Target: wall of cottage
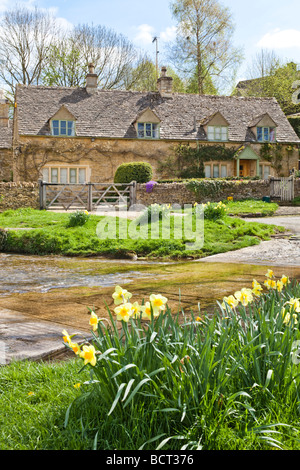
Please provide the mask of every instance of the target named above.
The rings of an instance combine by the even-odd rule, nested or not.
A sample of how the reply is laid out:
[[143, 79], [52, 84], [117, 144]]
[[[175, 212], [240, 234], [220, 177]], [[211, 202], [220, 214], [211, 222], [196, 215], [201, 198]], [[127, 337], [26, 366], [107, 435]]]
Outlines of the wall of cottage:
[[[52, 138], [48, 136], [28, 137], [19, 137], [18, 146], [19, 150], [15, 157], [15, 162], [13, 170], [14, 176], [14, 181], [29, 181], [34, 182], [42, 177], [41, 169], [45, 166], [52, 166], [75, 165], [86, 167], [88, 176], [92, 182], [111, 182], [118, 167], [121, 163], [142, 161], [151, 163], [154, 173], [153, 179], [167, 179], [171, 175], [159, 173], [159, 162], [165, 161], [174, 156], [174, 149], [180, 143], [176, 141], [169, 141], [160, 140], [150, 141], [130, 139], [58, 138]], [[288, 176], [293, 167], [298, 169], [299, 161], [298, 150], [288, 153], [284, 151], [287, 146], [283, 146], [282, 174]], [[219, 162], [227, 165], [227, 176], [236, 176], [236, 160]], [[256, 154], [260, 155], [260, 144], [252, 144], [251, 147]], [[228, 143], [224, 146], [238, 148], [239, 144]], [[270, 175], [275, 175], [275, 171], [271, 168]], [[266, 161], [261, 163], [269, 165]], [[196, 144], [191, 142], [191, 146]], [[209, 163], [213, 165], [214, 161]]]
[[36, 183], [25, 182], [21, 183], [5, 182], [0, 182], [0, 212], [10, 209], [14, 209], [31, 207], [39, 210], [39, 191], [38, 184]]
[[12, 154], [12, 150], [10, 149], [0, 149], [0, 181], [4, 181], [9, 182], [7, 181], [12, 181], [13, 177], [13, 173]]

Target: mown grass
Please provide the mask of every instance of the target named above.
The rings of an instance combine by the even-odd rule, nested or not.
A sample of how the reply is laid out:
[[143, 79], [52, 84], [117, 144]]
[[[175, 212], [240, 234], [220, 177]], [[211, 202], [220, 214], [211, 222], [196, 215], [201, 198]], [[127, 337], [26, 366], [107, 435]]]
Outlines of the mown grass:
[[[95, 366], [84, 365], [82, 357], [58, 363], [41, 363], [19, 362], [0, 368], [0, 449], [131, 450], [176, 450], [180, 449], [227, 450], [262, 450], [277, 449], [300, 450], [300, 376], [298, 362], [294, 361], [293, 345], [300, 340], [299, 322], [300, 318], [300, 303], [294, 311], [286, 302], [293, 298], [300, 300], [300, 285], [294, 281], [280, 292], [275, 289], [265, 290], [262, 296], [256, 297], [245, 306], [240, 304], [234, 309], [218, 304], [214, 316], [208, 316], [203, 312], [184, 312], [180, 308], [172, 313], [168, 308], [157, 317], [146, 320], [132, 317], [129, 322], [116, 323], [113, 311], [110, 324], [99, 319], [93, 340], [97, 359]], [[286, 322], [287, 309], [297, 318]], [[81, 387], [73, 388], [80, 381]]]
[[242, 215], [247, 214], [265, 216], [272, 216], [276, 211], [279, 207], [277, 203], [270, 203], [260, 200], [246, 200], [244, 201], [225, 201], [228, 210], [231, 215]]
[[[167, 257], [177, 259], [193, 256], [198, 258], [209, 255], [233, 250], [257, 244], [267, 239], [278, 230], [274, 226], [245, 221], [228, 217], [215, 221], [205, 220], [204, 233], [204, 244], [202, 248], [197, 250], [186, 250], [187, 239], [177, 234], [178, 218], [171, 217], [171, 234], [170, 239], [163, 239], [161, 235], [156, 239], [150, 239], [150, 233], [147, 239], [140, 238], [134, 239], [130, 238], [102, 239], [97, 236], [97, 226], [104, 218], [92, 214], [86, 224], [82, 226], [68, 227], [69, 216], [64, 213], [55, 213], [30, 209], [20, 209], [15, 211], [9, 210], [0, 214], [0, 227], [9, 228], [6, 239], [2, 244], [1, 251], [13, 253], [37, 255], [46, 255], [53, 254], [71, 256], [89, 256], [94, 255], [121, 258], [130, 253], [134, 253], [139, 257]], [[119, 234], [119, 218], [116, 222], [116, 233]], [[133, 222], [127, 221], [128, 226]]]

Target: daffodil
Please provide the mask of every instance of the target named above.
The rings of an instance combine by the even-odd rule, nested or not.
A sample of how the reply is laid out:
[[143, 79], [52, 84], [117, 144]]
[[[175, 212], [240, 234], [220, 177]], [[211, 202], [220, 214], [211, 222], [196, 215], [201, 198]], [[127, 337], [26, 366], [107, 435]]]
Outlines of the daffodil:
[[154, 294], [150, 295], [150, 300], [154, 315], [161, 313], [161, 311], [165, 310], [165, 306], [168, 300], [167, 298], [159, 294], [157, 295]]
[[272, 279], [274, 276], [274, 272], [270, 269], [268, 269], [268, 272], [264, 275], [270, 279]]
[[95, 312], [91, 312], [90, 321], [89, 319], [89, 323], [92, 327], [94, 332], [95, 330], [96, 332], [98, 325], [99, 319], [97, 315], [96, 316]]
[[268, 290], [272, 289], [276, 289], [277, 283], [276, 285], [276, 281], [271, 279], [270, 277], [268, 280], [264, 281], [264, 285], [266, 286]]
[[81, 351], [80, 350], [80, 346], [76, 343], [70, 342], [69, 345], [70, 347], [76, 355], [79, 355]]
[[115, 312], [117, 316], [117, 320], [120, 321], [128, 322], [133, 313], [132, 304], [130, 303], [125, 303], [115, 308], [114, 311]]
[[283, 322], [284, 324], [289, 325], [293, 322], [295, 324], [299, 323], [298, 322], [298, 318], [296, 314], [293, 314], [291, 317], [291, 315], [288, 311], [285, 316]]
[[132, 305], [132, 316], [136, 317], [139, 316], [139, 315], [141, 311], [141, 307], [138, 302], [134, 302]]
[[68, 344], [71, 342], [71, 338], [67, 331], [65, 330], [66, 329], [62, 330], [63, 337], [63, 341]]
[[119, 305], [123, 303], [126, 303], [132, 296], [132, 294], [125, 289], [123, 289], [119, 286], [117, 286], [115, 287], [115, 291], [112, 295], [115, 305]]
[[81, 385], [80, 383], [76, 383], [75, 385], [74, 383], [74, 388], [78, 389], [79, 387], [80, 389]]
[[281, 282], [284, 284], [282, 285], [286, 285], [290, 283], [289, 277], [285, 275], [282, 275]]
[[222, 308], [225, 308], [225, 304], [226, 304], [232, 309], [236, 307], [239, 303], [239, 300], [235, 297], [232, 295], [228, 296], [230, 297], [224, 297], [223, 299]]
[[150, 302], [146, 302], [145, 305], [141, 306], [142, 316], [142, 318], [151, 320], [151, 307]]
[[234, 295], [237, 300], [244, 306], [246, 306], [251, 302], [253, 301], [253, 297], [252, 290], [247, 288], [242, 288], [241, 291], [237, 291]]
[[259, 283], [254, 279], [252, 283], [252, 293], [256, 296], [260, 296], [262, 293], [263, 289], [260, 283]]
[[93, 366], [97, 365], [96, 364], [96, 352], [94, 346], [90, 345], [85, 345], [82, 347], [82, 351], [80, 353], [80, 357], [84, 359], [84, 363], [85, 365], [89, 363], [90, 364]]
[[282, 281], [277, 281], [276, 285], [277, 289], [278, 292], [282, 292], [284, 285]]
[[285, 303], [288, 304], [289, 304], [296, 313], [300, 313], [300, 299], [292, 298], [290, 300]]

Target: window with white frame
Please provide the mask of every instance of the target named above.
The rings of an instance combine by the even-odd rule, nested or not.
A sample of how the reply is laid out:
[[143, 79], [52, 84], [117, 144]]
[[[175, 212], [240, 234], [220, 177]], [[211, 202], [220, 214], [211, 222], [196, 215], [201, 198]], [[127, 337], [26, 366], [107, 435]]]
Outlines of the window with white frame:
[[204, 172], [205, 170], [205, 178], [211, 178], [211, 165], [205, 165]]
[[226, 126], [208, 126], [207, 131], [207, 136], [209, 141], [227, 141], [228, 139], [228, 127]]
[[43, 180], [44, 182], [62, 184], [83, 184], [87, 182], [87, 167], [72, 167], [55, 166], [51, 167], [44, 167], [42, 170]]
[[159, 124], [153, 123], [142, 123], [140, 122], [137, 124], [138, 138], [147, 139], [158, 139], [159, 137]]
[[260, 142], [275, 142], [276, 138], [276, 128], [274, 127], [257, 127], [257, 141]]
[[70, 137], [75, 136], [75, 121], [69, 120], [52, 120], [51, 123], [51, 132], [53, 136], [57, 136]]
[[259, 175], [261, 179], [268, 179], [270, 175], [270, 171], [271, 169], [270, 165], [259, 165]]

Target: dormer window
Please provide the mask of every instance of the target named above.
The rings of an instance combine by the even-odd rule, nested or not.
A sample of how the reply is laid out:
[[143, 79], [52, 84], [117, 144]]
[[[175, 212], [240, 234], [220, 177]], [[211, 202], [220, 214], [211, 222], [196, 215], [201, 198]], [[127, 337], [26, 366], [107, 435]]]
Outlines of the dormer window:
[[63, 136], [70, 137], [75, 136], [75, 121], [69, 120], [56, 120], [56, 119], [51, 121], [51, 132], [53, 136]]
[[157, 123], [151, 123], [147, 122], [143, 123], [144, 122], [138, 122], [137, 127], [138, 138], [145, 139], [158, 139], [159, 137], [159, 124]]
[[207, 136], [209, 141], [227, 141], [228, 139], [228, 127], [226, 126], [208, 126], [207, 129]]
[[276, 138], [276, 128], [274, 127], [257, 127], [257, 141], [260, 142], [275, 142]]

